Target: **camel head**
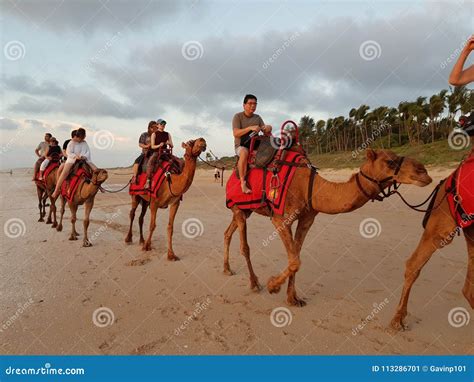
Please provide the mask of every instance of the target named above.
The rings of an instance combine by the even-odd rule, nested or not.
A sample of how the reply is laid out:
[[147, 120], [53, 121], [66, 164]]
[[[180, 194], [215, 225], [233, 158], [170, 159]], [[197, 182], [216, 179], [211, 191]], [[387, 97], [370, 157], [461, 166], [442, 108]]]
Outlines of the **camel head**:
[[432, 182], [432, 178], [428, 174], [426, 169], [423, 164], [412, 158], [397, 156], [393, 151], [387, 150], [379, 150], [367, 149], [367, 161], [362, 165], [361, 170], [370, 177], [379, 182], [383, 182], [387, 186], [394, 182], [405, 184], [412, 184], [421, 187], [427, 186]]
[[106, 170], [104, 169], [98, 169], [94, 171], [92, 177], [92, 184], [96, 185], [100, 185], [101, 184], [108, 178], [108, 174]]
[[206, 142], [204, 138], [198, 138], [195, 140], [191, 140], [185, 143], [183, 141], [182, 146], [185, 150], [185, 156], [191, 157], [193, 158], [197, 158], [201, 153], [206, 151], [207, 146]]

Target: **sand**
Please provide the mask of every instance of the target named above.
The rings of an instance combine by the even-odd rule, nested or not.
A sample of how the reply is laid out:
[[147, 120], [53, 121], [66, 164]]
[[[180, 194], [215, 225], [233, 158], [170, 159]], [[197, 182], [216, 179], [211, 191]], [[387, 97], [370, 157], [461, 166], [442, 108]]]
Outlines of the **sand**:
[[[231, 248], [231, 265], [236, 274], [230, 277], [223, 274], [223, 233], [230, 220], [230, 212], [225, 206], [225, 190], [213, 181], [213, 171], [198, 170], [193, 184], [186, 195], [176, 218], [174, 248], [181, 261], [169, 263], [166, 259], [166, 240], [167, 210], [160, 210], [150, 260], [131, 267], [130, 262], [143, 259], [136, 222], [134, 244], [126, 245], [123, 240], [128, 227], [129, 193], [98, 194], [89, 231], [94, 247], [82, 248], [82, 241], [69, 241], [70, 224], [67, 210], [63, 233], [58, 233], [45, 223], [39, 223], [35, 188], [28, 173], [1, 174], [1, 221], [5, 233], [2, 237], [0, 307], [0, 350], [2, 354], [473, 354], [472, 322], [457, 328], [447, 320], [452, 309], [466, 309], [469, 316], [472, 312], [461, 291], [466, 271], [467, 252], [464, 238], [457, 237], [453, 244], [437, 252], [424, 269], [413, 289], [409, 305], [408, 330], [396, 333], [387, 329], [401, 293], [405, 261], [415, 248], [422, 232], [421, 221], [424, 215], [407, 209], [396, 196], [381, 203], [371, 203], [352, 213], [332, 216], [319, 215], [309, 233], [302, 252], [302, 266], [297, 276], [298, 293], [308, 301], [305, 308], [287, 307], [285, 288], [277, 295], [270, 295], [265, 289], [258, 293], [250, 291], [246, 263], [239, 253], [239, 239], [236, 233]], [[251, 253], [255, 271], [262, 284], [286, 267], [286, 254], [279, 239], [272, 240], [274, 229], [268, 218], [253, 215], [248, 224]], [[450, 172], [446, 169], [429, 169], [435, 182], [426, 188], [402, 186], [401, 190], [408, 200], [415, 202], [423, 200], [440, 180]], [[117, 189], [129, 180], [128, 170], [110, 170], [106, 188]], [[374, 217], [380, 224], [377, 237], [363, 238], [359, 229], [361, 221]], [[331, 180], [346, 180], [351, 170], [325, 171], [322, 175]], [[79, 232], [82, 233], [83, 207], [79, 211]], [[148, 218], [144, 224], [148, 232]]]

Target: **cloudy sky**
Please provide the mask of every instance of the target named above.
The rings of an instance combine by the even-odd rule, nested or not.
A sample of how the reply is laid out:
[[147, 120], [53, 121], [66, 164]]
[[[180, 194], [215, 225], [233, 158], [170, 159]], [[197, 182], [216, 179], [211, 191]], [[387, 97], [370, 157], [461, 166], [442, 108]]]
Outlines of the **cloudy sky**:
[[470, 1], [330, 1], [246, 1], [69, 0], [41, 1], [1, 0], [1, 40], [3, 51], [1, 70], [2, 109], [0, 115], [1, 169], [30, 166], [34, 160], [34, 148], [45, 132], [50, 132], [63, 142], [74, 127], [82, 126], [87, 129], [94, 162], [102, 167], [129, 166], [139, 151], [136, 141], [150, 119], [165, 118], [175, 142], [203, 136], [216, 156], [231, 155], [233, 150], [231, 123], [233, 114], [242, 110], [242, 98], [247, 93], [257, 94], [259, 103], [257, 111], [267, 123], [277, 127], [286, 119], [297, 120], [306, 113], [317, 120], [347, 114], [350, 109], [364, 103], [374, 107], [381, 105], [395, 106], [401, 101], [429, 95], [447, 87], [447, 79], [455, 58], [468, 36], [474, 32], [474, 3]]

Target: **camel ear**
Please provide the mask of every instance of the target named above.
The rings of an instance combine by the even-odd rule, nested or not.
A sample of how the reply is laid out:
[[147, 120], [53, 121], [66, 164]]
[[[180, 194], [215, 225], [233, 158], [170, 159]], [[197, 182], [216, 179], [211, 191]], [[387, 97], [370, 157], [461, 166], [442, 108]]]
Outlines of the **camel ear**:
[[186, 148], [186, 145], [183, 141], [181, 145], [182, 148]]
[[377, 154], [374, 150], [369, 148], [368, 150], [367, 148], [366, 156], [368, 160], [372, 162], [376, 160], [377, 156]]

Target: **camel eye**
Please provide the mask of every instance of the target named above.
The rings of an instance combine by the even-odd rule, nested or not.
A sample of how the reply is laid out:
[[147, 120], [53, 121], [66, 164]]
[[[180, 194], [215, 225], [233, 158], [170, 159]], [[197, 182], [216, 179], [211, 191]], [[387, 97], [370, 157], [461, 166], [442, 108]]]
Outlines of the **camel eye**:
[[386, 162], [389, 168], [391, 169], [395, 169], [397, 166], [397, 165], [396, 161], [392, 160], [387, 160]]

